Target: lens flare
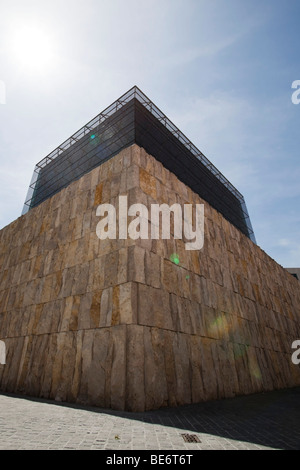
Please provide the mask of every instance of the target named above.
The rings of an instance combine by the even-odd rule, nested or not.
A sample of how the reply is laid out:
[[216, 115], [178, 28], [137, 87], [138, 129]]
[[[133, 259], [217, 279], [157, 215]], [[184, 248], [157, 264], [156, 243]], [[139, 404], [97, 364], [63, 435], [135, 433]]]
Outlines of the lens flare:
[[262, 378], [260, 370], [258, 366], [254, 366], [250, 368], [250, 371], [253, 376], [257, 379], [261, 379]]
[[229, 326], [225, 316], [224, 317], [220, 315], [214, 321], [210, 323], [209, 328], [209, 332], [214, 335], [219, 334], [221, 337], [225, 335], [229, 332]]
[[250, 374], [255, 378], [259, 380], [262, 378], [262, 377], [259, 365], [258, 364], [257, 359], [254, 352], [252, 353], [254, 354], [249, 355], [249, 366]]
[[25, 24], [15, 24], [11, 32], [11, 44], [12, 52], [16, 60], [24, 70], [28, 70], [32, 73], [42, 72], [44, 73], [53, 68], [56, 62], [55, 50], [55, 46], [52, 32], [46, 30], [42, 24], [32, 22]]
[[172, 255], [171, 253], [170, 260], [170, 261], [177, 265], [179, 265], [179, 258], [178, 254], [174, 253]]
[[249, 346], [247, 345], [235, 344], [234, 342], [233, 347], [234, 355], [235, 359], [237, 359], [244, 356], [245, 355], [247, 350]]
[[90, 144], [94, 146], [97, 146], [100, 142], [100, 138], [97, 134], [94, 134], [90, 135]]

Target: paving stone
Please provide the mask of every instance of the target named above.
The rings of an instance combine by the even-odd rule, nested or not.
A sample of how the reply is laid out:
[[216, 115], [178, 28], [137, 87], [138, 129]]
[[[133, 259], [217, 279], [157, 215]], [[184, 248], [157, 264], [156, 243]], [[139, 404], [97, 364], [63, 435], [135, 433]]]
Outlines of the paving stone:
[[[300, 450], [300, 387], [295, 388], [227, 399], [144, 412], [109, 411], [101, 408], [79, 406], [65, 403], [39, 399], [34, 400], [23, 396], [11, 395], [0, 395], [0, 450], [109, 450], [174, 450], [178, 451], [211, 450], [262, 450], [273, 449]], [[201, 443], [186, 443], [181, 436], [185, 433], [198, 435]]]

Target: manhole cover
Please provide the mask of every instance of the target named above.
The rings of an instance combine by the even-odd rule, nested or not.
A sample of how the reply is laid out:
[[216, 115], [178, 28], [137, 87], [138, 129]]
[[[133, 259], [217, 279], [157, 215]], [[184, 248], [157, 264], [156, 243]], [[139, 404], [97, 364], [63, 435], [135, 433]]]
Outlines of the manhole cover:
[[201, 442], [198, 436], [194, 434], [181, 434], [181, 435], [183, 438], [185, 442], [192, 443], [201, 443]]

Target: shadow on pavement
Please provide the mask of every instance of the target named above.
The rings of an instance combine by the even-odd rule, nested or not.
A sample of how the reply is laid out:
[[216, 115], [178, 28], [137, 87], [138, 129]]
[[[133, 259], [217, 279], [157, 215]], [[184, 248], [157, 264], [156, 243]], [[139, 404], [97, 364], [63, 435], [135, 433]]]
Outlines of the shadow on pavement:
[[38, 402], [49, 403], [53, 405], [85, 410], [116, 416], [127, 419], [177, 428], [194, 433], [203, 433], [278, 449], [289, 450], [300, 450], [300, 387], [287, 389], [232, 398], [170, 408], [162, 408], [158, 410], [142, 412], [126, 412], [55, 401], [19, 395], [2, 393], [4, 395], [13, 396]]

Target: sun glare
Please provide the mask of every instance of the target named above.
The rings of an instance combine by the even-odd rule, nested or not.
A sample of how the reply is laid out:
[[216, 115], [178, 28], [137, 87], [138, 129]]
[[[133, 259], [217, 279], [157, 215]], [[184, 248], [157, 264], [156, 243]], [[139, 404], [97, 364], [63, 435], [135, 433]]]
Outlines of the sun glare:
[[16, 61], [24, 68], [33, 72], [45, 72], [54, 65], [54, 52], [53, 41], [50, 35], [40, 27], [35, 25], [31, 25], [23, 26], [17, 28], [13, 35], [13, 50]]

